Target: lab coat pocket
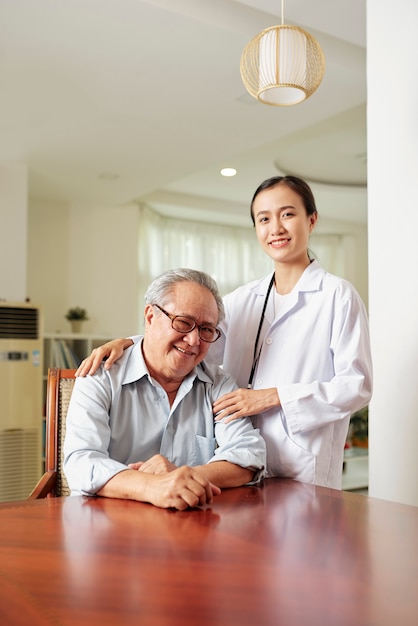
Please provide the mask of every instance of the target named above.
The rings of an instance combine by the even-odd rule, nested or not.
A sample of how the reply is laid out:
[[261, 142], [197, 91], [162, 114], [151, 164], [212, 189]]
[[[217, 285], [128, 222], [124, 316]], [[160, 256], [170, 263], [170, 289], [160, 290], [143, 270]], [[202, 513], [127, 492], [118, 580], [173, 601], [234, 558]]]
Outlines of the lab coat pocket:
[[260, 424], [260, 429], [266, 442], [267, 450], [267, 475], [292, 478], [304, 482], [312, 483], [315, 479], [315, 467], [316, 461], [315, 456], [312, 452], [290, 437], [283, 426], [280, 417], [275, 417], [265, 418]]
[[295, 479], [304, 482], [313, 483], [315, 479], [315, 455], [310, 451], [304, 448], [298, 443], [287, 436], [284, 440], [283, 444], [279, 452], [279, 462], [281, 475]]

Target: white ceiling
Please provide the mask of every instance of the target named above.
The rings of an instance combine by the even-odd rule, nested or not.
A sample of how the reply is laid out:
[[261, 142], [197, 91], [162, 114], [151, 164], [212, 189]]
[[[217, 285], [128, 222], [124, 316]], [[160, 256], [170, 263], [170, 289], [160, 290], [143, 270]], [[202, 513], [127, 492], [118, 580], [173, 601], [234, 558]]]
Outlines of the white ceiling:
[[[135, 201], [147, 202], [163, 213], [223, 222], [248, 224], [248, 204], [255, 189], [264, 178], [280, 173], [294, 173], [311, 181], [322, 217], [366, 223], [366, 49], [365, 0], [286, 0], [283, 21], [301, 26], [317, 38], [326, 56], [326, 74], [318, 90], [306, 102], [292, 107], [273, 107], [261, 104], [246, 93], [239, 73], [240, 54], [248, 41], [263, 29], [281, 22], [281, 0], [0, 0], [0, 161], [24, 161], [29, 169], [29, 196], [72, 202], [121, 205]], [[235, 178], [222, 178], [218, 171], [225, 166], [233, 166], [239, 171]]]

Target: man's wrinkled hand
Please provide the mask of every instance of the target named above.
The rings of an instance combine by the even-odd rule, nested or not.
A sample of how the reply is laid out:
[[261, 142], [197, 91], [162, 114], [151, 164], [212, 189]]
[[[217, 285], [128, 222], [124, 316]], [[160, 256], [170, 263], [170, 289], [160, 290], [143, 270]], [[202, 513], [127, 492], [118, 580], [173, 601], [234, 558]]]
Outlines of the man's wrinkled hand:
[[213, 497], [220, 494], [221, 490], [207, 479], [203, 474], [194, 468], [187, 466], [183, 466], [165, 474], [149, 476], [151, 480], [147, 481], [147, 494], [146, 501], [158, 506], [165, 508], [174, 508], [179, 510], [183, 510], [211, 504]]

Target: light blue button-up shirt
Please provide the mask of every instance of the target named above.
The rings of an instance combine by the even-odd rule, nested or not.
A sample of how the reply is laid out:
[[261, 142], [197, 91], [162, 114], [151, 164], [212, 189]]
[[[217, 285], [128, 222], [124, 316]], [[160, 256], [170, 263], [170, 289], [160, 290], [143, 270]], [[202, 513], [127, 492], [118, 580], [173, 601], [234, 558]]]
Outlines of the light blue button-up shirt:
[[141, 341], [124, 351], [123, 357], [107, 372], [102, 366], [95, 375], [76, 379], [68, 412], [64, 453], [64, 470], [73, 495], [94, 495], [117, 473], [126, 469], [128, 464], [146, 460], [156, 454], [162, 454], [177, 466], [185, 465], [194, 466], [216, 461], [227, 461], [255, 471], [254, 482], [263, 477], [266, 463], [265, 442], [249, 418], [235, 420], [228, 424], [214, 422], [212, 405], [217, 398], [237, 388], [235, 380], [218, 367], [201, 363], [183, 380], [171, 408], [166, 392], [150, 375], [143, 359]]

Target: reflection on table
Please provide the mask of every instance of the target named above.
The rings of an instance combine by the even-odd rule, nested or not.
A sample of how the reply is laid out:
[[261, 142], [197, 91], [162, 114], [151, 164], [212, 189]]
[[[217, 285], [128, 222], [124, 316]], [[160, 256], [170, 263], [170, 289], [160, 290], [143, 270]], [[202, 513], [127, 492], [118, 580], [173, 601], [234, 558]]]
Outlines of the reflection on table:
[[345, 625], [408, 626], [416, 623], [418, 560], [418, 509], [352, 494], [281, 479], [267, 479], [262, 486], [225, 490], [210, 507], [180, 512], [133, 502], [100, 498], [67, 498], [0, 505], [0, 590], [0, 623], [13, 626], [13, 610], [19, 611], [20, 619], [26, 610], [31, 624], [93, 625], [221, 625]]

